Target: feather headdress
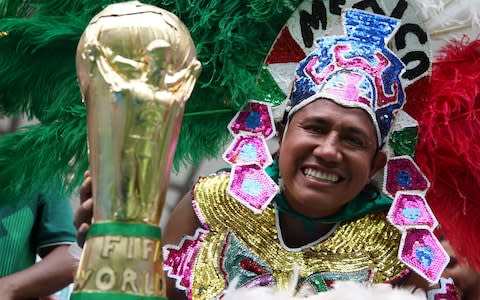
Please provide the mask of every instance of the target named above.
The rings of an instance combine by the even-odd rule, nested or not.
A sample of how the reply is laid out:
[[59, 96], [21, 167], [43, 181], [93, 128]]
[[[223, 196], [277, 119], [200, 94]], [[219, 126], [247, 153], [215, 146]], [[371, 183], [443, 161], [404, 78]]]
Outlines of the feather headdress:
[[480, 213], [480, 200], [478, 192], [480, 185], [480, 149], [478, 143], [480, 133], [480, 1], [463, 1], [431, 0], [418, 2], [428, 20], [427, 24], [430, 34], [435, 58], [433, 63], [431, 76], [411, 90], [411, 97], [405, 109], [419, 121], [420, 134], [415, 154], [417, 162], [431, 182], [431, 187], [426, 197], [440, 224], [442, 233], [450, 242], [459, 257], [466, 259], [476, 270], [480, 272], [479, 235], [480, 221], [477, 217]]
[[430, 84], [430, 93], [428, 102], [419, 102], [414, 108], [419, 111], [420, 129], [420, 137], [416, 152], [417, 161], [430, 180], [432, 185], [427, 195], [427, 200], [435, 213], [441, 226], [442, 232], [449, 241], [459, 256], [466, 258], [476, 269], [480, 271], [480, 262], [478, 232], [480, 225], [480, 200], [478, 192], [480, 185], [480, 148], [478, 144], [480, 137], [480, 39], [472, 42], [462, 41], [453, 42], [442, 50], [443, 55], [433, 66], [433, 72]]
[[[68, 179], [67, 184], [70, 191], [81, 182], [83, 172], [87, 169], [86, 116], [75, 74], [75, 53], [78, 41], [90, 19], [107, 5], [118, 1], [109, 0], [105, 1], [72, 0], [60, 1], [12, 1], [1, 0], [0, 8], [0, 114], [12, 115], [24, 113], [39, 120], [40, 124], [28, 127], [0, 139], [0, 206], [12, 201], [27, 200], [44, 188], [46, 180], [59, 173]], [[189, 28], [197, 49], [198, 58], [202, 63], [202, 75], [187, 106], [175, 158], [176, 168], [183, 163], [197, 163], [203, 158], [216, 155], [228, 137], [226, 126], [237, 110], [250, 99], [254, 98], [256, 77], [263, 60], [281, 27], [300, 1], [203, 1], [144, 1], [174, 12]]]

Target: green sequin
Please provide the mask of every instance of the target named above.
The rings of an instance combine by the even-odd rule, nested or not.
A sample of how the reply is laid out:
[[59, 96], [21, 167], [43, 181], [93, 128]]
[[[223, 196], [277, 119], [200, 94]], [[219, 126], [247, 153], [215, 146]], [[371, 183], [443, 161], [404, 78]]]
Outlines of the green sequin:
[[325, 281], [320, 274], [313, 274], [306, 279], [315, 290], [316, 293], [324, 292], [328, 290], [329, 289]]
[[407, 155], [413, 157], [415, 150], [417, 139], [418, 127], [407, 127], [400, 131], [393, 132], [389, 140], [389, 145], [394, 151], [395, 155], [399, 156], [402, 155]]
[[281, 104], [285, 99], [286, 95], [279, 87], [270, 73], [268, 69], [264, 66], [260, 71], [257, 81], [256, 92], [256, 99], [268, 102], [275, 106]]

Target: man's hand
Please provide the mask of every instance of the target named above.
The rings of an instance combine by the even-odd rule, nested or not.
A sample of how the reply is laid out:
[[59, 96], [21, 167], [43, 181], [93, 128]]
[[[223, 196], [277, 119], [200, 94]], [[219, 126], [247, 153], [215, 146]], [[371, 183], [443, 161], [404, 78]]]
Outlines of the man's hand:
[[77, 242], [80, 247], [83, 247], [88, 230], [92, 221], [93, 213], [92, 185], [91, 177], [89, 171], [86, 171], [84, 175], [84, 180], [80, 188], [80, 204], [79, 208], [75, 212], [74, 224], [77, 229]]

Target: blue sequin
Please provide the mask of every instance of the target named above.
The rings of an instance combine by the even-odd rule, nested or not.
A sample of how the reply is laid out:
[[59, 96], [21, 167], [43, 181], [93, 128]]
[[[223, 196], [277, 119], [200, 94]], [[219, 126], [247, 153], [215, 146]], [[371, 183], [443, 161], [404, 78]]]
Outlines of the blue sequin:
[[402, 213], [403, 216], [411, 222], [415, 222], [419, 219], [421, 215], [421, 211], [417, 208], [413, 207], [406, 207], [408, 208], [403, 208]]
[[416, 248], [415, 254], [418, 261], [422, 263], [426, 268], [429, 268], [435, 257], [433, 252], [431, 248], [427, 246], [423, 246], [425, 247], [420, 247]]
[[250, 112], [245, 120], [244, 125], [249, 129], [256, 129], [260, 124], [260, 119], [261, 115], [260, 112], [255, 111], [251, 111], [253, 112]]
[[115, 102], [123, 102], [124, 100], [124, 96], [122, 92], [117, 92], [119, 91], [115, 92], [114, 91], [113, 98]]
[[256, 161], [257, 155], [257, 149], [255, 145], [251, 144], [247, 144], [243, 146], [240, 152], [240, 159], [243, 161], [247, 162]]
[[242, 183], [242, 190], [252, 196], [258, 196], [262, 191], [262, 186], [260, 182], [254, 179], [245, 179]]
[[412, 184], [412, 178], [410, 174], [407, 170], [399, 170], [396, 175], [397, 179], [397, 183], [403, 187], [407, 188], [411, 186]]

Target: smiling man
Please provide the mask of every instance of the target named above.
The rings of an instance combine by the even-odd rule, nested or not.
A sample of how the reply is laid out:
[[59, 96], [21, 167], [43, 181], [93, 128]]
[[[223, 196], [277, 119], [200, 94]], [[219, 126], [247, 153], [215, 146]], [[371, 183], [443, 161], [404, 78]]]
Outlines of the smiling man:
[[[193, 188], [192, 193], [183, 199], [172, 214], [164, 235], [164, 256], [167, 275], [171, 277], [169, 297], [180, 298], [186, 295], [194, 299], [209, 299], [221, 296], [235, 277], [239, 287], [272, 286], [286, 289], [298, 265], [300, 280], [296, 291], [303, 295], [329, 290], [336, 281], [356, 281], [366, 284], [375, 283], [412, 284], [426, 289], [427, 283], [415, 273], [433, 281], [442, 273], [428, 266], [441, 266], [443, 254], [434, 242], [417, 247], [414, 272], [398, 256], [402, 234], [387, 219], [387, 211], [393, 201], [372, 184], [372, 179], [386, 164], [387, 158], [382, 149], [388, 137], [395, 115], [406, 101], [400, 78], [405, 66], [385, 45], [398, 26], [398, 20], [353, 10], [346, 12], [346, 36], [320, 38], [316, 49], [298, 64], [283, 119], [284, 130], [280, 132], [280, 148], [272, 165], [265, 171], [280, 187], [271, 204], [263, 207], [251, 199], [269, 190], [268, 180], [261, 176], [251, 179], [265, 160], [259, 160], [259, 165], [235, 167], [231, 171], [200, 178]], [[262, 132], [244, 125], [247, 135]], [[252, 117], [253, 105], [240, 112]], [[234, 184], [242, 178], [248, 178], [249, 185]], [[257, 123], [261, 124], [269, 116], [261, 116]], [[250, 187], [252, 182], [258, 182], [257, 190]], [[400, 168], [397, 173], [409, 174]]]
[[287, 199], [296, 199], [289, 202], [294, 210], [306, 216], [313, 218], [326, 217], [332, 215], [338, 211], [351, 200], [369, 183], [371, 178], [385, 165], [386, 157], [384, 153], [378, 150], [375, 129], [368, 114], [363, 109], [343, 107], [328, 99], [320, 99], [309, 104], [295, 114], [290, 120], [288, 130], [280, 140], [279, 159], [279, 164], [284, 186], [284, 194]]

